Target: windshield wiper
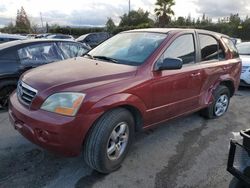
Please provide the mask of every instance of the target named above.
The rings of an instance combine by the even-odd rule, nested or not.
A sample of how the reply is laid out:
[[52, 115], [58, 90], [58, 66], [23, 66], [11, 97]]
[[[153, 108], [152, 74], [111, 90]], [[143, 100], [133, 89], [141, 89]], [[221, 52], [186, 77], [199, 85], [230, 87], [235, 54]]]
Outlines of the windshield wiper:
[[109, 61], [115, 63], [119, 63], [119, 61], [113, 58], [105, 56], [93, 56], [93, 58], [98, 59]]
[[90, 59], [94, 59], [95, 58], [91, 55], [87, 53], [82, 56], [88, 56]]

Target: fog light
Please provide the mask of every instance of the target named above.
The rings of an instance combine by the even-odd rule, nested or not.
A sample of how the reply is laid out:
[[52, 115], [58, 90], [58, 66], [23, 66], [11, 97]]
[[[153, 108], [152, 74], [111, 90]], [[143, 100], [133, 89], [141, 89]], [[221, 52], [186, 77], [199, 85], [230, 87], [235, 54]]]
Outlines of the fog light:
[[38, 139], [39, 140], [43, 142], [47, 142], [49, 139], [49, 133], [45, 130], [40, 129], [36, 128], [35, 131], [35, 133]]

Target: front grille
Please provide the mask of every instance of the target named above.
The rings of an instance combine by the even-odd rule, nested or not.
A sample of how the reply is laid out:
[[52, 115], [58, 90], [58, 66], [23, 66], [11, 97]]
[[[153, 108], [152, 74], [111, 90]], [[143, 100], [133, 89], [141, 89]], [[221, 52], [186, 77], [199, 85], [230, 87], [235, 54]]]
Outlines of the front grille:
[[32, 102], [37, 93], [37, 90], [28, 85], [21, 81], [18, 82], [17, 93], [18, 97], [20, 101], [21, 102], [26, 105], [30, 105]]

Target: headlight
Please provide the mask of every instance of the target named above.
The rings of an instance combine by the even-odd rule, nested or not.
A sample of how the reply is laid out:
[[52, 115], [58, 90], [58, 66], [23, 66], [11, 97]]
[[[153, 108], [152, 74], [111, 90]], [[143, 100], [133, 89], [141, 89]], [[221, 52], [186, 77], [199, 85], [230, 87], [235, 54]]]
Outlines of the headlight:
[[79, 109], [85, 96], [85, 94], [79, 93], [64, 92], [60, 93], [57, 93], [52, 95], [46, 99], [41, 108], [42, 109], [47, 111], [56, 113], [69, 116], [75, 116]]

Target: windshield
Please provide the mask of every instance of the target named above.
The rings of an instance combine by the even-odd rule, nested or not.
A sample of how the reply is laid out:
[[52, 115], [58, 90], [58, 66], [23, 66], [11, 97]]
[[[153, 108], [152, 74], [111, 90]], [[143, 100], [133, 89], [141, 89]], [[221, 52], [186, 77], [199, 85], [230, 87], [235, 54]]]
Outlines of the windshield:
[[242, 43], [238, 45], [237, 44], [237, 48], [240, 55], [250, 55], [250, 43]]
[[111, 59], [113, 60], [108, 62], [110, 62], [129, 65], [138, 66], [144, 63], [147, 58], [156, 50], [166, 37], [167, 35], [166, 34], [156, 33], [136, 32], [132, 32], [134, 33], [122, 33], [115, 36], [101, 44], [89, 52], [89, 53], [93, 58], [97, 57], [102, 57], [102, 61], [104, 56], [107, 61], [107, 59]]

